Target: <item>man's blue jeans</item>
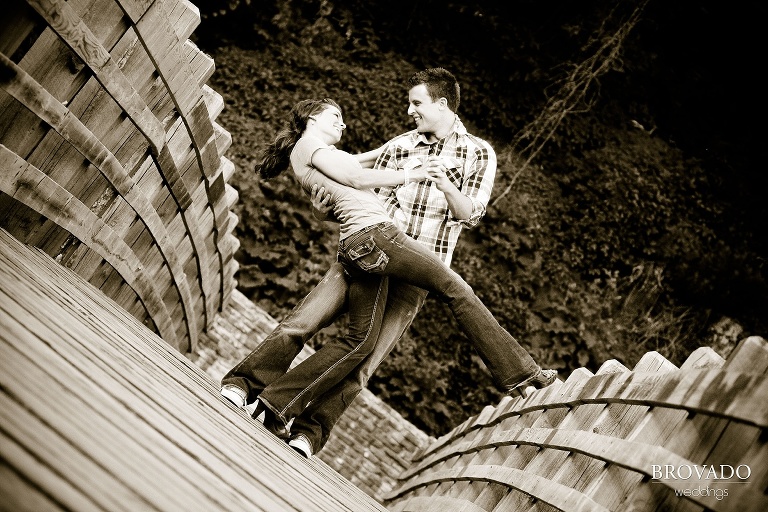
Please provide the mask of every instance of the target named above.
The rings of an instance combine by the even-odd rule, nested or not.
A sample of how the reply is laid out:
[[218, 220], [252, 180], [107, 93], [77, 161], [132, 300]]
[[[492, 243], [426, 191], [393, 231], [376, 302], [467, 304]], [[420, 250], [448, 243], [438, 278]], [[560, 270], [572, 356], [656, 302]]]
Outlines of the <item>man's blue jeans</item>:
[[[432, 252], [408, 236], [391, 223], [383, 223], [359, 232], [341, 241], [339, 247], [339, 259], [349, 274], [354, 275], [361, 272], [386, 276], [427, 290], [448, 306], [462, 331], [482, 357], [499, 387], [506, 389], [533, 375], [540, 368], [524, 348], [498, 322], [462, 277], [448, 267]], [[355, 329], [364, 329], [361, 325]]]

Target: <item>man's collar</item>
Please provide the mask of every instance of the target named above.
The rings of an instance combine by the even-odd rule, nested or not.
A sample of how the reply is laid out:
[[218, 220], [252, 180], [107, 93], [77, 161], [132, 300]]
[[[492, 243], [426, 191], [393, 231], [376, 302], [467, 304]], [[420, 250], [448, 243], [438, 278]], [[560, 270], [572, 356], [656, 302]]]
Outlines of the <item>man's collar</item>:
[[[467, 134], [467, 131], [460, 119], [456, 114], [454, 123], [451, 129], [448, 134], [443, 138], [447, 138], [455, 133], [458, 136], [463, 136]], [[423, 143], [429, 145], [434, 143], [430, 143], [426, 136], [422, 133], [415, 131], [414, 134], [414, 144]]]

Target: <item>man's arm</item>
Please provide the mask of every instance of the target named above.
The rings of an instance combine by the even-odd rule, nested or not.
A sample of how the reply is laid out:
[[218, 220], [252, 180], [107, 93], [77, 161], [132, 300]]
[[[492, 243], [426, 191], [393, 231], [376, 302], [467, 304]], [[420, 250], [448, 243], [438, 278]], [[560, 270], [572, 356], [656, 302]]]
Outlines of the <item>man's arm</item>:
[[378, 148], [364, 153], [355, 154], [354, 156], [360, 164], [362, 168], [367, 169], [373, 169], [376, 161], [386, 147], [386, 144]]
[[[314, 184], [310, 194], [313, 209], [312, 212], [314, 217], [319, 220], [324, 221], [339, 222], [332, 211], [332, 205], [330, 202], [331, 196], [325, 192], [324, 187], [319, 187]], [[388, 146], [388, 143], [376, 149], [363, 153], [352, 155], [364, 169], [373, 169], [377, 160]]]
[[475, 139], [477, 145], [472, 153], [467, 157], [471, 160], [465, 167], [461, 184], [460, 193], [471, 202], [471, 213], [468, 218], [460, 218], [451, 208], [451, 214], [455, 217], [454, 222], [458, 222], [468, 228], [476, 226], [484, 215], [493, 189], [497, 166], [496, 154], [492, 147], [486, 142], [480, 139]]

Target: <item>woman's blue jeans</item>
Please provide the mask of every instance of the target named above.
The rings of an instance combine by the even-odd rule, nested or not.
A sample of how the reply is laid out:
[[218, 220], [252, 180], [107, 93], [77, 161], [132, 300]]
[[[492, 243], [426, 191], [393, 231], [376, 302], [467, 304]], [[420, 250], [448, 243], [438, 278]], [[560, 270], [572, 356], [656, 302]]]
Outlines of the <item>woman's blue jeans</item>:
[[[250, 404], [272, 384], [288, 375], [291, 363], [311, 337], [334, 321], [348, 309], [347, 292], [352, 278], [342, 271], [342, 263], [335, 262], [313, 290], [296, 305], [292, 311], [254, 350], [227, 373], [221, 382], [221, 386], [236, 389]], [[339, 383], [315, 398], [294, 420], [291, 431], [304, 433], [311, 439], [315, 453], [325, 445], [332, 428], [409, 326], [426, 299], [426, 291], [394, 278], [389, 281], [389, 293], [382, 329], [371, 354]], [[469, 337], [500, 388], [516, 384], [534, 373], [539, 368], [516, 340], [500, 327], [481, 303], [480, 315], [502, 332], [499, 338]], [[313, 360], [311, 355], [302, 364], [311, 361], [316, 373], [332, 364], [324, 358]], [[281, 399], [282, 392], [273, 398], [276, 403], [282, 400], [286, 403], [302, 390], [295, 387]], [[438, 273], [449, 270], [435, 255], [424, 249], [428, 257], [439, 264]], [[303, 379], [307, 385], [313, 381], [294, 373], [291, 378], [298, 377], [298, 387]], [[414, 242], [408, 249], [421, 252], [419, 242]], [[406, 238], [398, 244], [403, 245], [412, 239], [403, 234]], [[456, 275], [463, 284], [464, 294], [470, 288]], [[479, 299], [468, 297], [469, 302], [480, 303]], [[352, 245], [352, 239], [344, 245]]]
[[[347, 311], [347, 293], [350, 279], [339, 262], [334, 262], [321, 280], [293, 309], [263, 341], [224, 376], [221, 385], [242, 394], [248, 403], [254, 402], [265, 388], [287, 373], [293, 361], [310, 338], [332, 323]], [[381, 363], [386, 358], [408, 328], [424, 303], [427, 294], [425, 290], [391, 279], [382, 327], [372, 353], [339, 383], [329, 390], [316, 398], [295, 418], [291, 427], [291, 434], [302, 433], [311, 441], [314, 453], [320, 451], [325, 445], [334, 426], [353, 402]]]
[[[347, 334], [343, 337], [333, 339], [327, 342], [318, 350], [298, 365], [270, 382], [257, 397], [285, 424], [300, 414], [313, 401], [341, 382], [359, 366], [373, 350], [378, 340], [387, 301], [388, 287], [388, 276], [358, 272], [358, 276], [349, 280], [347, 294], [349, 325]], [[275, 364], [276, 369], [283, 365]]]
[[[448, 267], [433, 253], [401, 231], [393, 223], [382, 223], [362, 230], [341, 241], [339, 247], [339, 260], [354, 280], [363, 273], [385, 276], [425, 289], [446, 304], [450, 309], [460, 328], [480, 354], [499, 385], [504, 388], [514, 385], [533, 374], [539, 367], [528, 353], [498, 322], [475, 294], [471, 287], [455, 272]], [[354, 326], [358, 330], [362, 330], [364, 326]]]

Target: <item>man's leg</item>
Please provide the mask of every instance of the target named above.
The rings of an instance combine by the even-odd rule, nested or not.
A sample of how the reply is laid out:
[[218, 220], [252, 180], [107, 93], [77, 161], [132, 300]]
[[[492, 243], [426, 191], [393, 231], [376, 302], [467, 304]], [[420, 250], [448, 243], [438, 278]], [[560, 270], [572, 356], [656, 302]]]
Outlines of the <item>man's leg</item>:
[[[369, 255], [355, 256], [360, 247], [373, 242], [375, 246], [389, 256], [389, 261], [382, 273], [400, 281], [407, 282], [425, 289], [432, 293], [449, 307], [462, 332], [470, 341], [482, 358], [500, 389], [509, 390], [531, 378], [537, 378], [540, 385], [551, 379], [538, 379], [542, 369], [509, 332], [505, 330], [459, 274], [449, 268], [432, 252], [392, 225], [378, 226], [366, 233], [366, 237], [353, 238], [340, 244], [340, 260], [346, 264], [360, 266]], [[377, 253], [368, 249], [371, 255]]]
[[291, 428], [292, 435], [303, 434], [310, 440], [313, 454], [319, 452], [326, 443], [332, 428], [362, 389], [383, 360], [388, 356], [392, 349], [408, 328], [423, 305], [427, 295], [426, 291], [411, 285], [390, 279], [389, 296], [379, 337], [373, 352], [344, 380], [311, 403], [300, 415], [295, 418]]
[[247, 403], [252, 403], [265, 387], [287, 372], [295, 357], [299, 354], [307, 340], [318, 332], [332, 323], [335, 319], [346, 311], [346, 300], [348, 285], [346, 276], [340, 263], [334, 262], [323, 278], [314, 289], [297, 304], [291, 312], [264, 341], [227, 373], [221, 381], [222, 388], [234, 391]]

